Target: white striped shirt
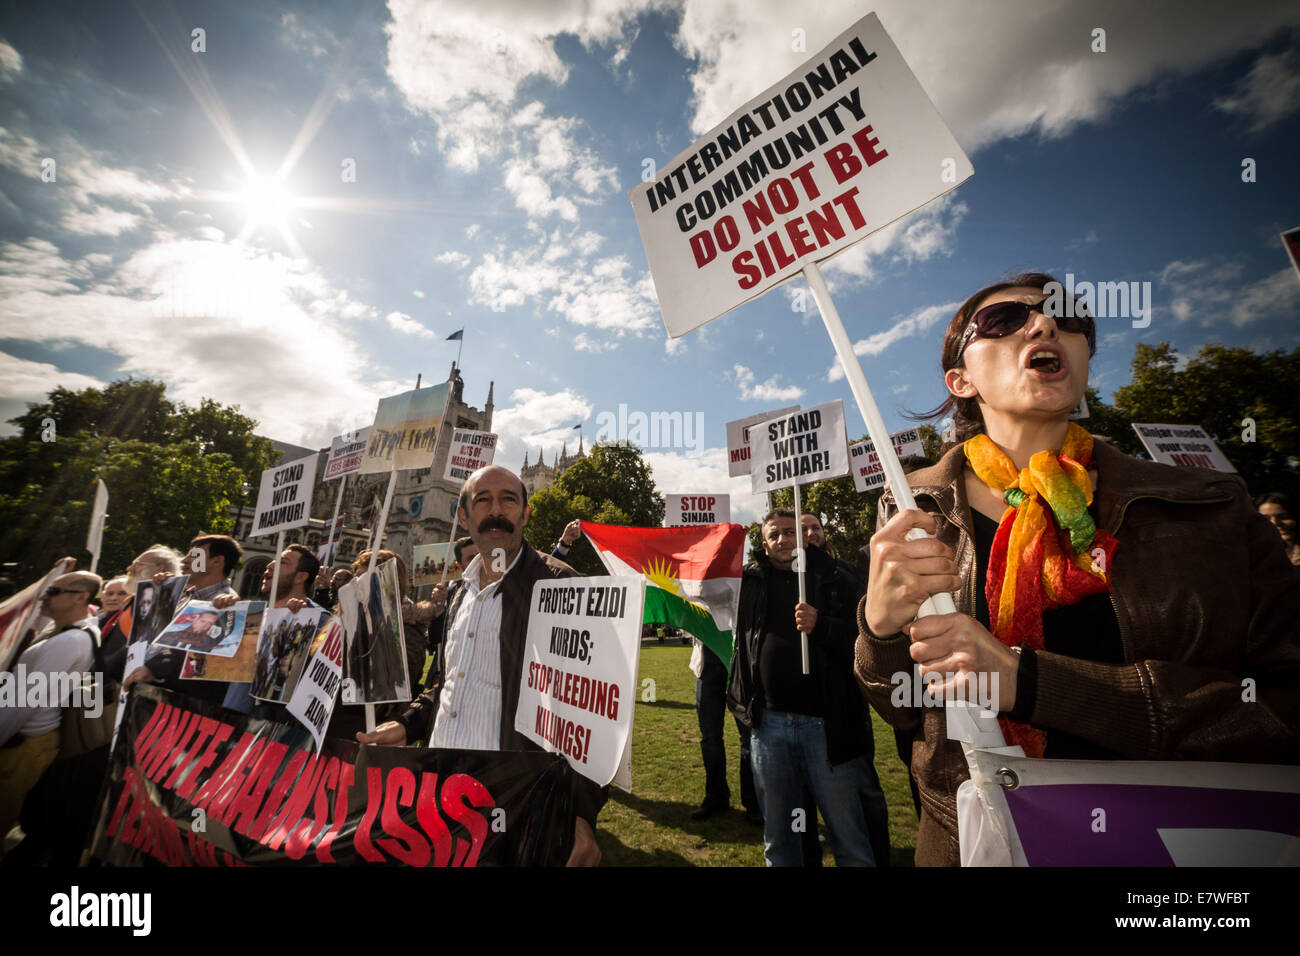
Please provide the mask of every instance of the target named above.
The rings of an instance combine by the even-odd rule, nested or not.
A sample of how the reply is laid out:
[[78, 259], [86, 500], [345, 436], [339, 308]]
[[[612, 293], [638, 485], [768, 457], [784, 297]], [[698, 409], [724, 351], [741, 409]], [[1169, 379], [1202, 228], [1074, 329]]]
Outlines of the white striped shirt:
[[[480, 554], [474, 558], [464, 572], [462, 589], [466, 592], [448, 629], [445, 652], [444, 683], [440, 695], [430, 747], [495, 751], [500, 749], [500, 727], [502, 716], [500, 629], [502, 606], [499, 586], [505, 575], [483, 588], [479, 585], [484, 557]], [[525, 543], [505, 573], [510, 571], [522, 555]]]

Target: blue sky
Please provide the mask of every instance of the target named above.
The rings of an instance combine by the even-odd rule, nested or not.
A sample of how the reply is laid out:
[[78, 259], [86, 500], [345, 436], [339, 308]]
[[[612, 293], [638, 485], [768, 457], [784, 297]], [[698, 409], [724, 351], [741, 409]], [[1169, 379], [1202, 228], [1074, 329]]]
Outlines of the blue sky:
[[[745, 481], [726, 478], [723, 423], [774, 407], [845, 399], [852, 438], [864, 430], [818, 316], [792, 311], [793, 282], [676, 341], [667, 339], [627, 197], [648, 158], [659, 165], [808, 56], [791, 48], [798, 29], [811, 53], [873, 9], [973, 162], [976, 175], [953, 192], [831, 260], [823, 269], [891, 429], [904, 427], [899, 408], [926, 409], [942, 400], [938, 339], [957, 302], [1009, 271], [1041, 269], [1093, 281], [1151, 281], [1154, 308], [1149, 328], [1105, 321], [1090, 381], [1106, 396], [1126, 381], [1135, 342], [1169, 340], [1186, 355], [1208, 341], [1275, 349], [1300, 345], [1300, 288], [1277, 234], [1300, 223], [1295, 157], [1300, 154], [1300, 9], [1293, 3], [821, 3], [793, 13], [785, 2], [672, 1], [394, 3], [218, 4], [45, 4], [0, 12], [0, 411], [6, 419], [59, 383], [76, 389], [135, 373], [165, 379], [176, 398], [237, 403], [277, 439], [311, 445], [372, 419], [377, 398], [446, 375], [457, 346], [444, 338], [464, 326], [467, 401], [480, 406], [494, 379], [501, 462], [512, 467], [544, 448], [549, 459], [581, 420], [588, 442], [603, 411], [703, 413], [703, 443], [646, 449], [663, 492], [732, 492], [735, 520], [757, 514]], [[1256, 160], [1256, 182], [1242, 182], [1242, 159]], [[1106, 52], [1092, 52], [1092, 30], [1106, 30]], [[206, 52], [192, 51], [192, 29], [205, 30]], [[44, 159], [56, 161], [54, 182], [41, 180]]]

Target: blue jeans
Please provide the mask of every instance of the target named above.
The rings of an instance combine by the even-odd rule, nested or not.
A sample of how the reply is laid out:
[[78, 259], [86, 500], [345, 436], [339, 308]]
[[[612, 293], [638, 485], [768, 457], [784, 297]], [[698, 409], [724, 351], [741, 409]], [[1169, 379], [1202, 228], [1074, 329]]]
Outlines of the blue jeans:
[[816, 830], [816, 818], [808, 818], [812, 808], [802, 814], [804, 788], [809, 788], [826, 823], [837, 866], [875, 866], [875, 862], [868, 834], [862, 796], [869, 767], [865, 756], [831, 768], [827, 757], [824, 723], [821, 718], [769, 710], [763, 712], [759, 727], [752, 731], [751, 750], [756, 785], [765, 823], [765, 860], [768, 866], [799, 866], [803, 864], [802, 833], [794, 828], [799, 817], [804, 817], [802, 831]]

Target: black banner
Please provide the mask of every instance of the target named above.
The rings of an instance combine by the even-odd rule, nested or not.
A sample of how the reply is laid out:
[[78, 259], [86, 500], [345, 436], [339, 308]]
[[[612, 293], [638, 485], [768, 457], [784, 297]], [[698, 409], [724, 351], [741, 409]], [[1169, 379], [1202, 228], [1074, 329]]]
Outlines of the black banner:
[[90, 850], [95, 858], [114, 866], [408, 865], [413, 866], [564, 865], [571, 850], [575, 817], [572, 798], [572, 772], [562, 756], [537, 752], [496, 752], [362, 746], [328, 737], [320, 754], [302, 725], [251, 718], [155, 687], [137, 685], [127, 704], [105, 786]]

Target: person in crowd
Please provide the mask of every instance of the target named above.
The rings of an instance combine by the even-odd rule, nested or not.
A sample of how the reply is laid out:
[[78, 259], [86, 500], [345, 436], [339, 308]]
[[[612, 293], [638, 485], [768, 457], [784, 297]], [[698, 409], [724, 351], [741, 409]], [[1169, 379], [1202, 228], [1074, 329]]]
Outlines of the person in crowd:
[[[1127, 456], [1068, 420], [1084, 392], [1097, 331], [1085, 308], [1066, 308], [1050, 297], [1052, 276], [1030, 272], [981, 289], [957, 310], [944, 335], [941, 358], [949, 398], [933, 415], [952, 415], [958, 439], [937, 464], [907, 476], [919, 510], [900, 511], [890, 491], [880, 498], [877, 530], [869, 545], [867, 590], [859, 610], [855, 673], [868, 699], [886, 721], [913, 734], [912, 766], [922, 805], [915, 861], [919, 866], [958, 864], [956, 788], [969, 774], [959, 741], [948, 739], [943, 707], [893, 706], [894, 674], [940, 674], [939, 696], [979, 673], [996, 676], [999, 717], [1006, 740], [1034, 757], [1295, 763], [1300, 760], [1300, 648], [1295, 622], [1300, 615], [1300, 581], [1236, 475], [1146, 462]], [[940, 592], [953, 593], [957, 613], [916, 618], [921, 603]], [[910, 540], [914, 527], [930, 536]], [[1255, 692], [1242, 694], [1248, 677]]]
[[111, 579], [104, 584], [101, 597], [101, 608], [97, 621], [102, 634], [106, 633], [107, 627], [114, 617], [120, 613], [129, 596], [126, 585], [127, 577], [123, 575]]
[[[176, 608], [177, 613], [192, 600], [209, 602], [219, 609], [224, 609], [239, 600], [230, 580], [242, 556], [242, 549], [231, 536], [216, 534], [199, 534], [192, 539], [188, 551], [180, 560], [179, 572], [189, 577]], [[148, 651], [143, 665], [127, 676], [122, 685], [128, 689], [139, 681], [162, 684], [169, 689], [218, 704], [223, 703], [234, 685], [219, 681], [182, 681], [180, 677], [186, 657], [186, 650], [154, 646]], [[176, 572], [164, 569], [153, 574], [153, 583], [159, 587]], [[162, 622], [158, 632], [168, 623]]]
[[[514, 751], [535, 751], [541, 749], [514, 728], [533, 585], [538, 581], [577, 576], [570, 567], [525, 545], [523, 534], [529, 515], [526, 490], [517, 475], [497, 465], [475, 470], [463, 486], [456, 518], [480, 551], [465, 570], [463, 581], [447, 610], [450, 619], [440, 653], [443, 682], [429, 689], [400, 717], [356, 738], [363, 743], [393, 746], [428, 741], [436, 748]], [[570, 846], [569, 865], [597, 865], [601, 854], [595, 838], [596, 817], [608, 791], [575, 773], [573, 797], [577, 815], [573, 834], [556, 834]]]
[[[0, 860], [4, 857], [4, 838], [18, 821], [25, 796], [34, 787], [58, 754], [63, 710], [71, 702], [51, 699], [47, 690], [53, 686], [64, 687], [70, 675], [91, 670], [100, 636], [97, 621], [90, 608], [103, 583], [97, 574], [75, 570], [57, 577], [42, 598], [41, 613], [53, 623], [21, 654], [13, 670], [15, 675], [25, 675], [24, 693], [10, 705], [0, 707]], [[37, 692], [38, 684], [30, 679], [37, 674], [44, 674], [45, 695]]]
[[1256, 501], [1257, 511], [1271, 522], [1281, 538], [1289, 561], [1294, 566], [1300, 566], [1300, 541], [1296, 533], [1296, 521], [1288, 496], [1274, 492], [1260, 496]]
[[[875, 766], [875, 738], [870, 709], [864, 702], [863, 717], [867, 727], [868, 750], [863, 792], [864, 808], [874, 856], [878, 866], [889, 866], [890, 849], [887, 805]], [[834, 560], [838, 575], [855, 590], [852, 603], [855, 608], [862, 595], [858, 569], [852, 564], [837, 557], [827, 544], [824, 527], [819, 516], [806, 512], [801, 515], [805, 547], [819, 548]]]
[[551, 552], [552, 556], [562, 561], [566, 559], [571, 549], [576, 543], [581, 534], [580, 519], [574, 519], [567, 524], [560, 539], [556, 544]]
[[324, 608], [333, 611], [337, 608], [338, 590], [354, 578], [351, 568], [340, 568], [332, 571], [326, 566], [322, 565], [316, 579], [313, 597], [314, 602]]
[[[702, 668], [696, 682], [696, 708], [701, 737], [701, 753], [705, 771], [705, 794], [700, 806], [690, 813], [692, 820], [703, 821], [730, 808], [731, 793], [726, 768], [726, 750], [724, 738], [727, 710], [728, 665], [709, 648], [701, 643]], [[739, 773], [742, 806], [748, 821], [760, 826], [763, 820], [755, 787], [751, 762], [749, 728], [733, 716], [739, 735]], [[815, 817], [811, 832], [816, 836]]]
[[[875, 861], [863, 806], [870, 742], [852, 672], [855, 582], [841, 574], [821, 548], [806, 548], [806, 601], [799, 601], [798, 577], [793, 567], [797, 519], [794, 512], [780, 508], [766, 515], [762, 524], [763, 550], [743, 572], [728, 700], [735, 716], [750, 729], [753, 771], [764, 822], [765, 860], [769, 866], [800, 866], [806, 861], [801, 834], [816, 828], [816, 820], [802, 802], [807, 787], [827, 824], [830, 846], [839, 866], [872, 866]], [[808, 634], [810, 674], [802, 673], [801, 632]]]
[[147, 588], [141, 605], [137, 606], [137, 593], [140, 583], [152, 584], [153, 577], [161, 571], [173, 575], [180, 571], [182, 557], [172, 548], [156, 543], [136, 557], [127, 567], [125, 584], [127, 596], [118, 615], [108, 621], [102, 632], [101, 647], [104, 661], [109, 677], [116, 682], [122, 682], [129, 640], [137, 617], [143, 617], [147, 622], [152, 616], [155, 597], [152, 587]]

